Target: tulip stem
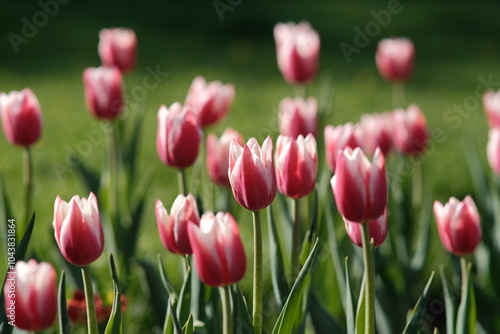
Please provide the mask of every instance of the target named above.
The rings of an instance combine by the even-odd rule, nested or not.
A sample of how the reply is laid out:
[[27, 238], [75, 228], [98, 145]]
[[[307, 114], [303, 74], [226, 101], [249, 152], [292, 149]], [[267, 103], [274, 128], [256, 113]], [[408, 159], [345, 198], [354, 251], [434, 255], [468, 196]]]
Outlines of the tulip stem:
[[372, 250], [374, 246], [370, 240], [370, 236], [369, 232], [368, 223], [361, 223], [361, 230], [363, 251], [364, 269], [364, 273], [366, 281], [365, 292], [365, 334], [374, 334], [375, 332], [375, 276], [373, 254]]
[[422, 190], [423, 186], [422, 175], [422, 164], [420, 163], [415, 165], [413, 169], [412, 180], [412, 204], [414, 208], [416, 210], [420, 208], [422, 201]]
[[231, 334], [232, 332], [232, 326], [231, 299], [231, 295], [230, 286], [226, 286], [224, 287], [220, 287], [221, 299], [222, 299], [223, 321], [223, 334]]
[[467, 262], [465, 257], [463, 256], [460, 257], [461, 269], [462, 280], [461, 291], [462, 300], [464, 300], [466, 298], [468, 291], [468, 278], [469, 280], [467, 273], [468, 273], [467, 266]]
[[262, 239], [261, 224], [260, 211], [253, 211], [254, 242], [254, 266], [253, 289], [253, 325], [255, 334], [262, 334]]
[[406, 103], [406, 96], [405, 83], [403, 82], [395, 82], [392, 84], [392, 88], [393, 106], [396, 108], [401, 107], [405, 107]]
[[118, 231], [118, 222], [117, 218], [118, 212], [118, 202], [117, 179], [118, 175], [117, 152], [115, 128], [115, 123], [112, 121], [110, 121], [110, 128], [108, 132], [107, 145], [108, 173], [108, 208], [109, 212], [108, 213], [111, 219], [111, 223], [114, 228], [115, 236], [115, 240], [117, 243], [119, 238]]
[[293, 199], [292, 202], [292, 222], [293, 226], [292, 231], [292, 246], [291, 269], [292, 274], [291, 279], [291, 286], [293, 286], [293, 283], [298, 275], [300, 270], [299, 258], [300, 254], [300, 204], [299, 199]]
[[179, 168], [178, 173], [178, 182], [179, 190], [182, 195], [186, 196], [188, 195], [188, 191], [186, 179], [186, 173], [184, 168]]
[[23, 225], [20, 230], [21, 233], [18, 235], [22, 235], [28, 225], [31, 213], [32, 203], [33, 180], [32, 175], [32, 156], [30, 147], [26, 147], [23, 154], [23, 158], [24, 162], [23, 163], [24, 168], [23, 172], [24, 172], [23, 178], [25, 189], [25, 196], [24, 200], [25, 208], [24, 214]]
[[96, 309], [93, 291], [91, 275], [90, 271], [89, 266], [85, 266], [81, 268], [83, 277], [86, 303], [87, 318], [88, 332], [90, 334], [99, 334], [98, 329], [96, 315]]

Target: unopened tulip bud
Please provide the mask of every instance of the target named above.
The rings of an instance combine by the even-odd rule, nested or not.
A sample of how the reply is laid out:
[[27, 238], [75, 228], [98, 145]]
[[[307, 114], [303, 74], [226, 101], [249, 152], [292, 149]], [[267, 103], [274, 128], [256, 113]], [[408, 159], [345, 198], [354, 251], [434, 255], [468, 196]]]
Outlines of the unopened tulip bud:
[[127, 72], [133, 69], [136, 63], [137, 45], [137, 39], [134, 30], [121, 28], [112, 28], [108, 29], [102, 29], [99, 33], [98, 53], [104, 66], [115, 66], [122, 72]]
[[[379, 217], [375, 219], [368, 222], [368, 230], [369, 228], [370, 239], [373, 239], [374, 247], [379, 247], [385, 240], [387, 236], [388, 232], [388, 223], [387, 210], [385, 210], [383, 214]], [[347, 233], [354, 244], [359, 247], [363, 247], [362, 246], [361, 224], [357, 222], [352, 222], [343, 217]]]
[[286, 98], [281, 101], [279, 107], [279, 123], [280, 133], [285, 136], [291, 137], [295, 139], [300, 135], [306, 137], [310, 132], [315, 138], [317, 134], [318, 120], [318, 107], [316, 99], [311, 97], [306, 100], [299, 97], [294, 99]]
[[376, 64], [381, 75], [384, 79], [390, 82], [395, 81], [403, 82], [408, 80], [411, 76], [413, 70], [413, 66], [415, 50], [413, 43], [408, 38], [391, 38], [389, 39], [384, 39], [379, 42], [376, 53]]
[[210, 134], [207, 138], [207, 165], [208, 173], [213, 182], [223, 187], [230, 187], [230, 184], [228, 174], [230, 144], [234, 138], [238, 144], [243, 145], [244, 143], [243, 137], [236, 131], [230, 128], [227, 128], [219, 139], [214, 134]]
[[351, 123], [347, 123], [345, 124], [334, 127], [331, 125], [327, 125], [324, 130], [324, 135], [326, 155], [326, 161], [329, 168], [332, 172], [335, 172], [336, 161], [338, 152], [348, 147], [354, 149], [359, 146], [359, 142], [357, 138], [355, 130], [355, 126]]
[[123, 109], [122, 76], [121, 72], [115, 67], [99, 67], [97, 68], [88, 68], [84, 71], [83, 76], [86, 103], [88, 108], [96, 118], [111, 120], [117, 118], [122, 113]]

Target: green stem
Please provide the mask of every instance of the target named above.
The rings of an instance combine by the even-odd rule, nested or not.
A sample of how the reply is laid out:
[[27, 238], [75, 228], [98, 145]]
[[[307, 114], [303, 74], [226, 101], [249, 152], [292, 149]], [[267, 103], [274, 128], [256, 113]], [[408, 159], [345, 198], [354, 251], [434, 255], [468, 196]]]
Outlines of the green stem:
[[188, 255], [186, 255], [182, 258], [184, 258], [184, 263], [183, 268], [184, 278], [185, 280], [189, 272], [190, 266], [190, 256]]
[[292, 202], [292, 225], [293, 223], [292, 232], [292, 245], [291, 266], [291, 270], [292, 274], [291, 279], [291, 286], [293, 286], [293, 283], [298, 275], [300, 270], [299, 258], [300, 254], [300, 204], [299, 199], [294, 199]]
[[182, 195], [187, 196], [188, 194], [185, 169], [181, 168], [179, 168], [178, 173], [178, 182], [179, 190]]
[[467, 272], [468, 274], [467, 266], [467, 262], [465, 257], [463, 256], [460, 257], [461, 269], [462, 280], [461, 291], [462, 300], [464, 300], [466, 298], [468, 291], [468, 277]]
[[419, 211], [422, 201], [422, 191], [423, 187], [422, 174], [422, 164], [416, 164], [413, 169], [412, 180], [412, 204], [413, 208]]
[[262, 334], [262, 239], [261, 224], [260, 211], [253, 211], [254, 242], [254, 266], [253, 289], [253, 325], [255, 334]]
[[26, 148], [23, 154], [23, 179], [25, 190], [24, 204], [25, 206], [24, 217], [20, 231], [19, 235], [22, 235], [28, 225], [30, 219], [32, 207], [33, 189], [33, 181], [32, 160], [32, 156], [30, 147], [26, 147]]
[[83, 277], [86, 302], [87, 319], [88, 333], [91, 334], [99, 334], [98, 330], [96, 313], [96, 309], [93, 291], [92, 284], [91, 276], [89, 266], [81, 267]]
[[406, 103], [406, 98], [405, 83], [403, 82], [394, 82], [392, 85], [392, 89], [393, 105], [395, 108], [402, 107], [400, 108], [405, 107]]
[[118, 197], [117, 183], [118, 171], [116, 138], [115, 129], [115, 123], [111, 120], [110, 129], [107, 133], [107, 149], [108, 171], [109, 182], [108, 185], [108, 208], [111, 222], [114, 227], [115, 233], [115, 238], [118, 242], [119, 237], [116, 233], [118, 228], [117, 224], [118, 206]]
[[232, 321], [231, 305], [230, 286], [226, 286], [224, 287], [220, 287], [221, 298], [222, 300], [223, 322], [223, 334], [231, 334], [232, 332]]
[[368, 225], [367, 223], [362, 223], [361, 228], [363, 252], [364, 268], [365, 271], [364, 274], [366, 278], [365, 295], [365, 334], [374, 334], [375, 332], [375, 278], [373, 254], [372, 250], [373, 246], [370, 240]]

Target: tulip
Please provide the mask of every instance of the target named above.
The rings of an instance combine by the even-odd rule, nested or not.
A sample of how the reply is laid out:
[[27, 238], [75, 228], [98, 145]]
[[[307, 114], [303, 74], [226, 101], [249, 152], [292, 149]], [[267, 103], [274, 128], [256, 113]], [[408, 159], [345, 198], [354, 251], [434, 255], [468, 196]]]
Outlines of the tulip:
[[300, 135], [307, 136], [310, 132], [315, 138], [317, 134], [318, 120], [318, 107], [316, 99], [311, 97], [306, 100], [298, 97], [293, 100], [289, 98], [286, 98], [281, 101], [279, 107], [279, 127], [282, 135], [296, 138]]
[[[36, 260], [32, 259], [27, 262], [22, 261], [18, 261], [11, 272], [8, 273], [6, 279], [4, 287], [4, 301], [5, 311], [8, 319], [14, 323], [17, 328], [24, 330], [36, 332], [50, 328], [56, 320], [57, 308], [56, 279], [56, 272], [52, 265], [46, 262], [38, 263]], [[8, 325], [4, 322], [4, 327]]]
[[96, 196], [91, 192], [88, 198], [81, 198], [77, 195], [73, 196], [69, 203], [65, 202], [58, 195], [55, 201], [53, 226], [55, 231], [55, 238], [63, 256], [72, 264], [83, 267], [88, 265], [98, 259], [103, 252], [104, 242], [104, 238]]
[[387, 184], [385, 170], [385, 159], [379, 148], [376, 150], [373, 159], [371, 163], [360, 148], [353, 149], [347, 148], [338, 153], [335, 174], [331, 180], [331, 184], [339, 212], [349, 221], [365, 223], [382, 215], [387, 205]]
[[178, 195], [171, 208], [170, 214], [169, 214], [160, 200], [157, 200], [156, 205], [156, 216], [158, 228], [161, 240], [166, 249], [175, 254], [187, 255], [192, 254], [192, 250], [189, 239], [187, 229], [188, 224], [191, 223], [198, 225], [200, 220], [197, 206], [195, 198], [190, 194], [186, 195], [188, 196]]
[[224, 118], [228, 112], [234, 98], [235, 92], [234, 86], [230, 84], [223, 85], [220, 81], [215, 81], [207, 83], [203, 77], [199, 76], [192, 81], [185, 103], [186, 106], [190, 106], [196, 116], [201, 127], [205, 127], [213, 124]]
[[[370, 237], [374, 242], [374, 247], [379, 247], [385, 240], [387, 236], [388, 232], [388, 227], [387, 208], [383, 214], [379, 217], [368, 222], [368, 226]], [[343, 217], [347, 233], [354, 244], [359, 247], [362, 247], [362, 243], [361, 226], [358, 222], [352, 222]]]
[[305, 196], [313, 190], [315, 185], [317, 174], [318, 162], [317, 147], [316, 142], [311, 133], [305, 139], [301, 134], [296, 140], [290, 137], [283, 136], [279, 136], [277, 142], [277, 146], [275, 158], [276, 164], [276, 174], [278, 190], [286, 196], [295, 199]]
[[8, 94], [0, 93], [0, 113], [5, 134], [9, 142], [15, 145], [28, 147], [34, 143], [40, 138], [41, 132], [41, 126], [42, 122], [41, 109], [37, 98], [29, 87], [21, 91], [12, 91]]
[[395, 81], [404, 82], [408, 80], [412, 74], [415, 50], [413, 43], [408, 38], [393, 38], [389, 39], [384, 39], [380, 41], [377, 47], [376, 58], [376, 64], [381, 75], [384, 79], [390, 82]]
[[361, 117], [360, 121], [356, 127], [355, 132], [360, 146], [367, 155], [372, 157], [377, 147], [379, 147], [383, 154], [387, 156], [392, 148], [391, 125], [392, 120], [389, 114], [366, 114]]
[[347, 124], [335, 126], [334, 128], [331, 124], [326, 126], [324, 132], [326, 155], [326, 161], [329, 168], [332, 172], [335, 172], [336, 161], [338, 152], [342, 150], [347, 147], [349, 147], [353, 149], [359, 146], [359, 143], [355, 131], [355, 126], [351, 123], [345, 123]]
[[127, 72], [133, 69], [136, 63], [137, 41], [134, 30], [121, 28], [112, 28], [108, 29], [102, 29], [99, 33], [98, 53], [104, 66], [115, 66], [122, 72]]
[[229, 163], [229, 179], [235, 199], [242, 206], [251, 211], [259, 211], [271, 204], [275, 197], [277, 188], [275, 171], [273, 164], [273, 146], [271, 138], [268, 136], [260, 148], [255, 138], [251, 138], [244, 147], [240, 146], [234, 138], [230, 146]]
[[484, 108], [488, 121], [490, 127], [496, 127], [500, 126], [500, 90], [496, 92], [490, 91], [486, 92], [483, 96], [483, 104]]
[[487, 156], [489, 163], [491, 167], [495, 173], [500, 174], [500, 127], [494, 127], [489, 130], [489, 137], [487, 145]]
[[236, 131], [230, 128], [227, 128], [219, 139], [213, 134], [210, 134], [207, 139], [207, 165], [208, 173], [213, 182], [223, 187], [230, 187], [229, 176], [228, 178], [229, 156], [229, 151], [232, 140], [234, 138], [238, 144], [243, 145], [244, 141], [242, 136]]
[[426, 149], [428, 141], [428, 131], [425, 116], [417, 105], [410, 105], [407, 110], [399, 109], [395, 110], [393, 114], [393, 142], [397, 149], [404, 154], [415, 155], [422, 153]]
[[460, 202], [456, 197], [451, 197], [447, 203], [443, 206], [440, 202], [434, 201], [434, 212], [437, 224], [438, 232], [442, 243], [446, 250], [456, 255], [461, 256], [471, 254], [475, 249], [481, 240], [482, 234], [480, 219], [476, 205], [470, 196], [466, 196], [464, 200]]
[[201, 218], [199, 226], [193, 223], [188, 225], [188, 232], [193, 251], [196, 268], [202, 282], [213, 287], [226, 286], [240, 281], [244, 276], [246, 269], [246, 258], [245, 253], [236, 222], [231, 214], [219, 212], [215, 215], [211, 212], [206, 212]]
[[184, 168], [192, 165], [195, 161], [198, 155], [200, 142], [202, 137], [202, 132], [194, 115], [189, 107], [184, 107], [179, 103], [176, 102], [167, 109], [164, 105], [161, 106], [158, 113], [157, 152], [162, 162], [169, 166], [180, 168]]
[[97, 68], [88, 68], [84, 71], [83, 76], [85, 91], [85, 96], [87, 107], [93, 114], [96, 118], [111, 120], [117, 118], [122, 112], [124, 104], [122, 90], [122, 75], [118, 68], [114, 67], [99, 67]]
[[290, 23], [279, 23], [274, 26], [274, 36], [276, 47], [278, 67], [286, 81], [290, 83], [305, 83], [314, 79], [317, 71], [320, 46], [320, 41], [319, 34], [312, 28], [308, 22], [302, 22], [298, 24]]

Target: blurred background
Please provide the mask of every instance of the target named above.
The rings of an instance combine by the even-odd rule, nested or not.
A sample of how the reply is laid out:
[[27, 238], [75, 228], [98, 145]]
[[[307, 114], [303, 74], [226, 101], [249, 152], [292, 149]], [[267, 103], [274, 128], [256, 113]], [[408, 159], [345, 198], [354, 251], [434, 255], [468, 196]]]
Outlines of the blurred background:
[[[97, 48], [99, 30], [108, 27], [127, 27], [135, 30], [138, 41], [138, 63], [135, 70], [124, 79], [130, 96], [146, 111], [139, 154], [139, 170], [156, 170], [140, 232], [138, 255], [154, 262], [158, 253], [178, 267], [177, 259], [165, 251], [156, 232], [153, 204], [158, 197], [169, 207], [177, 194], [176, 171], [162, 165], [156, 154], [155, 144], [158, 107], [178, 101], [183, 102], [194, 76], [201, 75], [207, 79], [233, 83], [236, 88], [236, 98], [227, 119], [209, 130], [220, 135], [228, 125], [241, 132], [246, 139], [253, 136], [260, 141], [267, 135], [278, 138], [277, 110], [280, 99], [296, 94], [284, 81], [276, 65], [273, 27], [278, 22], [307, 20], [320, 33], [321, 47], [319, 75], [310, 88], [310, 95], [318, 96], [325, 86], [331, 85], [333, 98], [328, 123], [336, 125], [350, 121], [355, 122], [365, 113], [389, 111], [392, 107], [391, 87], [380, 78], [374, 62], [376, 45], [381, 38], [404, 35], [414, 42], [416, 53], [414, 74], [407, 86], [407, 103], [416, 103], [425, 114], [431, 134], [439, 135], [422, 158], [425, 185], [437, 200], [445, 201], [452, 195], [460, 199], [472, 192], [471, 180], [464, 154], [464, 141], [478, 148], [482, 162], [486, 164], [485, 151], [488, 130], [481, 99], [487, 89], [500, 90], [500, 38], [498, 24], [499, 3], [495, 1], [466, 2], [460, 1], [278, 1], [221, 0], [217, 1], [85, 1], [53, 0], [50, 8], [37, 1], [4, 2], [0, 15], [0, 91], [5, 92], [30, 87], [39, 98], [44, 119], [42, 139], [33, 147], [37, 224], [31, 250], [40, 257], [51, 261], [56, 255], [46, 246], [53, 242], [52, 220], [54, 199], [59, 194], [65, 200], [76, 194], [87, 196], [78, 171], [71, 165], [70, 154], [77, 154], [91, 169], [99, 170], [104, 150], [104, 140], [91, 136], [101, 125], [87, 111], [84, 102], [82, 73], [85, 68], [100, 65]], [[20, 149], [9, 145], [4, 136], [0, 136], [0, 169], [14, 214], [22, 210], [22, 155]], [[143, 86], [143, 79], [152, 71], [161, 72], [156, 88], [147, 90], [133, 88]], [[387, 11], [388, 7], [398, 9], [386, 22], [374, 24], [381, 11]], [[250, 225], [250, 215], [244, 212], [238, 217], [240, 225]], [[340, 46], [345, 42], [358, 50], [347, 56]], [[360, 32], [366, 33], [367, 24], [379, 28], [368, 32], [360, 46]], [[245, 239], [246, 250], [251, 250], [250, 238]], [[179, 284], [179, 279], [172, 273], [172, 280]], [[440, 248], [437, 238], [433, 245]]]

